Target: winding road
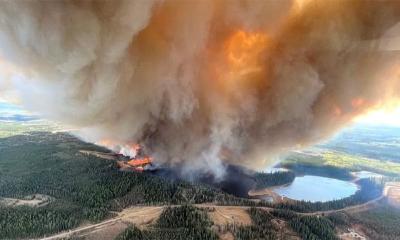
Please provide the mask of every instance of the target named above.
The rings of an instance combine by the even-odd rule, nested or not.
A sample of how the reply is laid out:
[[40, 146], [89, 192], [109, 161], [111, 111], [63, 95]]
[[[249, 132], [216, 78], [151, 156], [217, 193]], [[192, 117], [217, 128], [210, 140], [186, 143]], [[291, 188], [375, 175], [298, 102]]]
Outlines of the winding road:
[[[163, 206], [134, 206], [117, 213], [117, 216], [99, 223], [83, 226], [67, 231], [56, 234], [48, 237], [40, 238], [42, 240], [54, 240], [67, 238], [76, 235], [88, 234], [102, 228], [111, 226], [119, 222], [128, 222], [140, 226], [148, 225], [156, 221], [165, 207], [176, 207], [181, 205], [165, 205]], [[381, 196], [377, 198], [361, 204], [347, 207], [340, 209], [323, 211], [319, 211], [308, 213], [304, 213], [296, 212], [300, 215], [308, 216], [315, 215], [328, 215], [337, 212], [352, 212], [350, 213], [365, 211], [374, 207], [380, 201], [386, 198], [391, 188], [397, 188], [400, 186], [387, 184]], [[196, 207], [203, 208], [215, 209], [215, 211], [229, 222], [234, 224], [237, 219], [237, 213], [228, 213], [233, 210], [231, 209], [246, 210], [252, 207], [250, 206], [226, 206], [216, 205], [212, 203], [205, 204], [195, 204]], [[274, 210], [274, 208], [264, 207], [256, 207], [268, 211]]]

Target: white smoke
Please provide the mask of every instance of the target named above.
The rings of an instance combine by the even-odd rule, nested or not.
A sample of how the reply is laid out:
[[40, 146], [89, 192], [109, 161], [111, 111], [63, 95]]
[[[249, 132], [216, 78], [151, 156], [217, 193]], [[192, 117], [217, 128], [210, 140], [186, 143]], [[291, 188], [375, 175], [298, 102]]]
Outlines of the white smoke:
[[[81, 136], [90, 141], [97, 142], [106, 138], [122, 144], [133, 142], [141, 143], [156, 161], [172, 164], [182, 164], [189, 168], [210, 169], [220, 176], [223, 172], [223, 162], [227, 161], [252, 167], [269, 164], [280, 153], [324, 139], [356, 116], [390, 99], [399, 98], [399, 56], [393, 29], [400, 20], [400, 1], [365, 1], [359, 0], [339, 1], [231, 1], [227, 0], [179, 1], [133, 1], [4, 1], [0, 3], [0, 59], [13, 67], [12, 76], [19, 75], [18, 80], [8, 78], [7, 88], [17, 92], [23, 104], [33, 111], [42, 113], [46, 117], [79, 127]], [[382, 42], [387, 42], [390, 36], [390, 47], [382, 47]], [[5, 85], [6, 78], [2, 78], [0, 86]]]

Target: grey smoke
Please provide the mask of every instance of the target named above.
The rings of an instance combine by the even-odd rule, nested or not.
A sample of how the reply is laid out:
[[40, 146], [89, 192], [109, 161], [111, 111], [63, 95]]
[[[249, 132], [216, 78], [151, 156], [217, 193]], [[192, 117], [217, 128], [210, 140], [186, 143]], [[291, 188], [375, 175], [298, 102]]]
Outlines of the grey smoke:
[[[13, 66], [12, 73], [1, 79], [3, 88], [15, 90], [26, 107], [47, 117], [80, 128], [79, 135], [89, 141], [97, 142], [106, 138], [118, 143], [137, 142], [143, 144], [147, 152], [151, 153], [157, 162], [184, 165], [188, 169], [211, 169], [217, 176], [223, 174], [223, 163], [228, 162], [256, 168], [270, 164], [282, 153], [325, 139], [357, 116], [380, 104], [397, 99], [400, 94], [399, 71], [399, 43], [400, 1], [331, 0], [323, 1], [231, 1], [227, 0], [179, 1], [130, 1], [0, 1], [0, 61]], [[236, 55], [237, 59], [229, 59], [229, 54]]]

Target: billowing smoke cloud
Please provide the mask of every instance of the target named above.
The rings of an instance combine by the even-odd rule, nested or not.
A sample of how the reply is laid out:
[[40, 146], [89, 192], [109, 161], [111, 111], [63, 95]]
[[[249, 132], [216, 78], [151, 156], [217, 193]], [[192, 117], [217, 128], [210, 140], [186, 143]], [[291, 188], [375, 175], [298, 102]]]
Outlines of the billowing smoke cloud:
[[399, 70], [400, 1], [347, 0], [307, 1], [242, 1], [218, 0], [186, 1], [182, 0], [128, 1], [4, 1], [0, 3], [0, 58], [15, 68], [12, 79], [14, 91], [18, 91], [24, 104], [34, 111], [42, 113], [45, 117], [80, 127], [80, 135], [90, 141], [108, 140], [119, 143], [138, 142], [160, 163], [179, 164], [196, 169], [210, 169], [219, 174], [224, 161], [255, 167], [271, 163], [280, 153], [324, 139], [356, 116], [400, 96]]

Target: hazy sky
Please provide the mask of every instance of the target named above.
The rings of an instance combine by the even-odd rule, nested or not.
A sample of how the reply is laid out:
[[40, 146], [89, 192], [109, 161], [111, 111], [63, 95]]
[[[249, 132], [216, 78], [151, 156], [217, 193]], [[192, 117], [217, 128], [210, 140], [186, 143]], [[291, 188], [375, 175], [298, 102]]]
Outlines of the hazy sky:
[[398, 104], [398, 106], [390, 108], [391, 109], [378, 109], [374, 111], [372, 111], [365, 115], [359, 117], [355, 119], [355, 122], [373, 124], [378, 124], [396, 126], [400, 126], [400, 107]]
[[[398, 106], [393, 106], [390, 108], [377, 109], [369, 112], [366, 114], [358, 117], [353, 121], [356, 123], [362, 123], [380, 125], [400, 126], [400, 104], [396, 105]], [[12, 103], [10, 103], [0, 97], [0, 117], [10, 116], [15, 115], [26, 115], [30, 116], [34, 114], [27, 111], [20, 106]]]

